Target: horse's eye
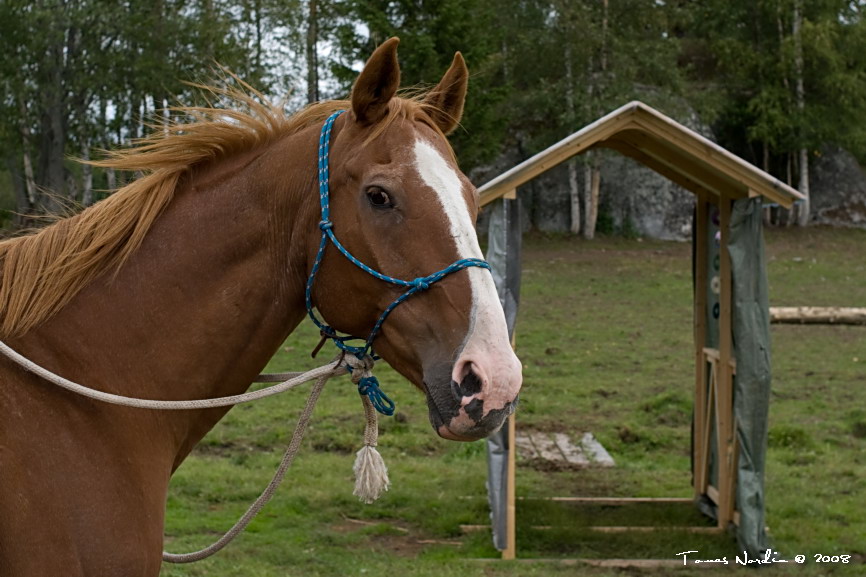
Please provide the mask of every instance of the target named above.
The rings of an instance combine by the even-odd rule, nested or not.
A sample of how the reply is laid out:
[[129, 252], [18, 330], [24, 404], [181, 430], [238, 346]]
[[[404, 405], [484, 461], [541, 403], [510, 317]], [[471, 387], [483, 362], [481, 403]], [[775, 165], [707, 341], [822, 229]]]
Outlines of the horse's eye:
[[370, 186], [366, 192], [368, 200], [373, 207], [378, 208], [391, 208], [394, 206], [390, 196], [383, 188], [376, 186]]

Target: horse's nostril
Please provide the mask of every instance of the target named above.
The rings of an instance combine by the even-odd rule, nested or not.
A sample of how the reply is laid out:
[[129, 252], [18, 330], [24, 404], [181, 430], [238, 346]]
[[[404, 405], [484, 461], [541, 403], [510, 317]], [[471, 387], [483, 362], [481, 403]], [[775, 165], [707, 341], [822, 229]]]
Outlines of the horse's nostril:
[[455, 401], [461, 402], [463, 396], [462, 391], [460, 386], [457, 382], [452, 380], [451, 383], [451, 389], [452, 395]]
[[451, 382], [452, 393], [455, 399], [460, 402], [465, 398], [478, 394], [482, 389], [482, 379], [470, 369], [459, 384], [455, 381]]

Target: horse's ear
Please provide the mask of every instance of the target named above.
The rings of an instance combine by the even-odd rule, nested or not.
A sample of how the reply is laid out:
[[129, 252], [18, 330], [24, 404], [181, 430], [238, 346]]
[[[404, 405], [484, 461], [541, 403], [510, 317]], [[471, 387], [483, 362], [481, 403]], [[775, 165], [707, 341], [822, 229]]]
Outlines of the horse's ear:
[[424, 102], [428, 105], [427, 112], [438, 126], [446, 135], [453, 131], [459, 124], [463, 111], [468, 84], [469, 72], [461, 53], [457, 52], [450, 67], [440, 82], [426, 97]]
[[353, 86], [351, 97], [352, 110], [358, 122], [362, 124], [373, 124], [377, 122], [387, 114], [389, 102], [396, 92], [400, 83], [400, 71], [397, 56], [397, 47], [399, 43], [399, 39], [395, 37], [388, 40], [378, 47], [371, 56]]

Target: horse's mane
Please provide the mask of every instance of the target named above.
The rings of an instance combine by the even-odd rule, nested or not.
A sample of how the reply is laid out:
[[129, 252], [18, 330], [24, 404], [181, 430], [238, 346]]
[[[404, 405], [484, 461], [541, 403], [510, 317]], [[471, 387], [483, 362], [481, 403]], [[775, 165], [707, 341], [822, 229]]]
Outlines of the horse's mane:
[[[152, 134], [136, 142], [133, 148], [109, 152], [105, 159], [90, 163], [96, 166], [143, 173], [141, 177], [76, 215], [61, 220], [36, 232], [0, 242], [0, 335], [9, 336], [21, 335], [55, 314], [87, 285], [108, 271], [117, 271], [139, 246], [155, 221], [172, 199], [180, 177], [194, 166], [256, 149], [315, 124], [321, 124], [333, 111], [351, 108], [350, 101], [336, 100], [312, 104], [293, 116], [287, 116], [280, 105], [267, 103], [259, 92], [235, 78], [241, 87], [197, 86], [231, 107], [179, 107], [171, 110], [177, 115], [185, 117], [187, 121], [174, 121], [168, 125], [154, 124]], [[392, 99], [389, 113], [375, 129], [374, 136], [398, 118], [417, 118], [425, 106], [419, 97]]]

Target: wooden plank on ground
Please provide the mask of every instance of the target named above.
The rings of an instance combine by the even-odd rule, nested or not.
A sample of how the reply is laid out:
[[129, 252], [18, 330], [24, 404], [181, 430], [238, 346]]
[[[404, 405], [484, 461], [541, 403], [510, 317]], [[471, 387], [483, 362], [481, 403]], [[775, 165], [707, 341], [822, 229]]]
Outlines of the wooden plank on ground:
[[542, 458], [541, 456], [535, 447], [529, 436], [523, 434], [515, 435], [514, 444], [518, 452], [520, 452], [523, 458], [532, 459]]
[[550, 461], [560, 461], [564, 460], [563, 455], [561, 454], [554, 441], [549, 435], [545, 434], [531, 433], [529, 437], [534, 446], [541, 458]]
[[595, 437], [592, 433], [584, 433], [578, 442], [572, 442], [571, 438], [566, 433], [549, 433], [535, 431], [516, 433], [514, 443], [522, 458], [527, 459], [541, 459], [557, 463], [565, 463], [581, 467], [592, 466], [612, 467], [616, 464], [611, 456]]
[[[643, 569], [674, 568], [683, 566], [683, 561], [679, 559], [672, 560], [666, 559], [599, 559], [585, 558], [581, 559], [569, 558], [536, 558], [532, 559], [518, 559], [513, 561], [522, 564], [541, 564], [571, 566], [579, 566], [583, 565], [597, 567], [623, 569], [636, 568]], [[729, 570], [729, 567], [721, 564], [704, 563], [695, 565], [689, 564], [689, 568], [709, 569], [715, 567], [723, 567]], [[471, 559], [471, 561], [482, 563], [498, 563], [500, 559], [490, 558]]]
[[694, 502], [694, 498], [664, 497], [569, 497], [520, 497], [519, 500], [533, 500], [580, 503], [594, 505], [623, 505], [649, 503], [680, 503], [685, 504]]
[[[571, 529], [583, 529], [588, 531], [604, 533], [644, 533], [669, 531], [684, 532], [692, 534], [715, 534], [722, 533], [726, 530], [715, 526], [672, 526], [600, 526], [568, 527]], [[490, 525], [477, 524], [463, 524], [459, 526], [462, 533], [473, 533], [492, 530]], [[529, 529], [540, 531], [549, 531], [559, 527], [549, 525], [533, 525]]]
[[592, 433], [588, 432], [583, 435], [581, 442], [583, 451], [589, 455], [590, 460], [604, 467], [612, 467], [616, 464], [611, 456], [606, 450], [597, 440]]
[[578, 447], [572, 444], [568, 435], [561, 433], [555, 433], [553, 437], [555, 444], [567, 462], [578, 465], [589, 465], [589, 460], [582, 449], [582, 447]]
[[685, 532], [695, 534], [714, 534], [723, 533], [725, 530], [716, 526], [591, 526], [586, 528], [591, 531], [605, 533], [655, 532], [672, 531]]

